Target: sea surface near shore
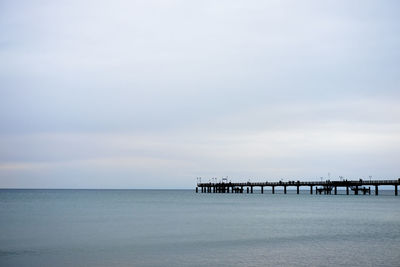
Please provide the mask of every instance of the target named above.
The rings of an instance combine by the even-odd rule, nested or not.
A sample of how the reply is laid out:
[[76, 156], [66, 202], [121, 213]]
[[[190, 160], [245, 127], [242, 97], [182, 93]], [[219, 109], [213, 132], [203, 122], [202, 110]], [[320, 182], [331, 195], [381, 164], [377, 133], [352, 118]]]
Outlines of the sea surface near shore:
[[395, 197], [393, 191], [380, 191], [380, 195], [310, 195], [306, 192], [297, 195], [292, 192], [286, 195], [280, 194], [197, 194], [192, 190], [20, 190], [2, 189], [0, 193], [0, 266], [400, 266], [400, 196]]

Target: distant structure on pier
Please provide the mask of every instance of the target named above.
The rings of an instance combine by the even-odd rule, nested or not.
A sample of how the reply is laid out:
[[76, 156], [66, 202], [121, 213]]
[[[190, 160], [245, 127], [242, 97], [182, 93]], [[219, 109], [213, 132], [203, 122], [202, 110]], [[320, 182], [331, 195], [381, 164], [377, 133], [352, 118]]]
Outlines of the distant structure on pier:
[[358, 195], [360, 192], [364, 194], [371, 194], [371, 186], [376, 188], [374, 189], [375, 195], [379, 195], [379, 186], [394, 186], [395, 195], [398, 196], [398, 186], [400, 183], [400, 178], [396, 180], [365, 180], [361, 179], [359, 180], [323, 181], [317, 181], [305, 182], [301, 181], [275, 182], [252, 182], [236, 183], [228, 182], [225, 178], [220, 182], [201, 183], [199, 178], [196, 189], [196, 193], [220, 193], [244, 193], [244, 192], [253, 194], [255, 188], [260, 188], [261, 194], [264, 194], [264, 188], [271, 188], [272, 194], [275, 194], [275, 188], [278, 187], [282, 188], [285, 195], [288, 187], [295, 187], [298, 195], [300, 191], [300, 187], [309, 187], [310, 194], [313, 194], [313, 189], [315, 186], [315, 194], [332, 194], [332, 190], [336, 196], [337, 192], [337, 189], [341, 187], [346, 189], [346, 195], [350, 195], [350, 190], [354, 192], [354, 195]]

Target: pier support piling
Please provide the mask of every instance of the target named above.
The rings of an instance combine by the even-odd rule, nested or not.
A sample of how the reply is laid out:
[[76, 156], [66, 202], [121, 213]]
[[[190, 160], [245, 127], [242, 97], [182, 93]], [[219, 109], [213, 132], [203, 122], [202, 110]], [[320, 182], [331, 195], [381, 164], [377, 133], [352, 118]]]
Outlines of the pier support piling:
[[364, 195], [371, 194], [371, 188], [375, 187], [375, 195], [379, 195], [379, 186], [394, 186], [394, 195], [398, 197], [398, 193], [400, 182], [400, 178], [397, 180], [372, 180], [366, 181], [361, 179], [356, 181], [340, 180], [342, 181], [332, 181], [328, 180], [319, 182], [315, 181], [309, 182], [292, 181], [284, 182], [281, 181], [277, 182], [256, 182], [252, 183], [250, 182], [243, 183], [221, 182], [197, 183], [195, 189], [195, 193], [245, 193], [244, 189], [246, 186], [246, 192], [253, 194], [255, 189], [260, 188], [260, 193], [264, 194], [265, 188], [271, 187], [272, 194], [275, 194], [275, 187], [283, 187], [283, 193], [288, 195], [287, 187], [296, 187], [296, 193], [300, 195], [300, 186], [309, 186], [310, 193], [312, 196], [315, 186], [315, 194], [319, 195], [323, 194], [328, 195], [334, 194], [337, 195], [338, 188], [346, 187], [346, 196], [351, 194], [350, 190], [354, 191], [354, 195], [359, 195], [360, 190]]

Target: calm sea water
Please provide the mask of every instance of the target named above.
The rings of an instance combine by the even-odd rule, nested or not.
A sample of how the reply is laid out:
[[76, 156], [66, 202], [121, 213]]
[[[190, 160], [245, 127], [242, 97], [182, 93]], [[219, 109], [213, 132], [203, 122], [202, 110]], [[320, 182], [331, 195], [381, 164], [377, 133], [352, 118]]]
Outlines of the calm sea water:
[[392, 192], [378, 196], [330, 195], [287, 194], [199, 194], [186, 190], [0, 190], [0, 266], [277, 266], [400, 266], [400, 196], [394, 197]]

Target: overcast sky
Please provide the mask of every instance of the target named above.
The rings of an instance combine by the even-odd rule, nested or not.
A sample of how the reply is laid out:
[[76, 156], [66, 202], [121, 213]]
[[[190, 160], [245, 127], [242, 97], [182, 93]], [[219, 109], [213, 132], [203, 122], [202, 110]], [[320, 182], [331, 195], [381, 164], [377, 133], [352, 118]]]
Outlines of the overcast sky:
[[0, 187], [49, 188], [193, 188], [199, 175], [206, 181], [212, 177], [228, 176], [232, 181], [317, 180], [323, 177], [355, 179], [371, 177], [378, 179], [398, 179], [400, 173], [400, 1], [296, 1], [251, 1], [247, 0], [211, 1], [153, 1], [73, 1], [69, 0], [33, 1], [1, 0], [0, 5]]

